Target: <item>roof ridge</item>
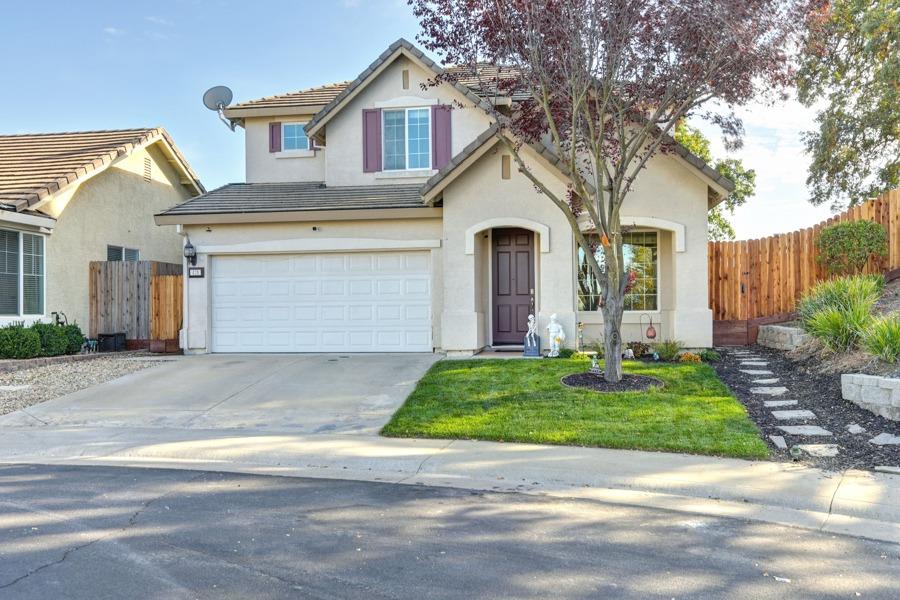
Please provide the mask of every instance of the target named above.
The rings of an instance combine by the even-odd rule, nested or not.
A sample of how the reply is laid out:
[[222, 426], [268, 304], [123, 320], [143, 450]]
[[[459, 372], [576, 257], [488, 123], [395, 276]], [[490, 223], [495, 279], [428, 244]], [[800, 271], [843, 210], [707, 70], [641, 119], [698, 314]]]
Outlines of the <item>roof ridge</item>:
[[40, 137], [47, 136], [78, 135], [105, 133], [116, 133], [147, 132], [165, 129], [158, 126], [156, 127], [130, 128], [118, 129], [107, 129], [93, 130], [71, 131], [45, 132], [29, 133], [4, 134], [0, 134], [0, 138]]

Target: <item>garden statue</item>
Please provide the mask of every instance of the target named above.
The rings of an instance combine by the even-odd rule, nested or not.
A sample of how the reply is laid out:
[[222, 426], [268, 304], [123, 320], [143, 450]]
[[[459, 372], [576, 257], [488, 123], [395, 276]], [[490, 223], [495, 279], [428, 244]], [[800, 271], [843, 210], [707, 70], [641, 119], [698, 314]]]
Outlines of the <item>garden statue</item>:
[[537, 334], [537, 322], [533, 314], [528, 314], [527, 331], [524, 341], [524, 349], [523, 356], [530, 357], [540, 357], [540, 338]]
[[591, 362], [590, 373], [599, 376], [603, 376], [599, 366], [599, 362], [595, 354], [594, 356], [591, 356]]
[[555, 313], [550, 316], [550, 322], [547, 328], [549, 336], [550, 351], [548, 357], [554, 358], [559, 356], [561, 344], [566, 340], [565, 332], [562, 326], [558, 323], [556, 314]]
[[633, 350], [629, 348], [624, 351], [623, 355], [623, 359], [629, 360], [633, 360], [635, 357]]

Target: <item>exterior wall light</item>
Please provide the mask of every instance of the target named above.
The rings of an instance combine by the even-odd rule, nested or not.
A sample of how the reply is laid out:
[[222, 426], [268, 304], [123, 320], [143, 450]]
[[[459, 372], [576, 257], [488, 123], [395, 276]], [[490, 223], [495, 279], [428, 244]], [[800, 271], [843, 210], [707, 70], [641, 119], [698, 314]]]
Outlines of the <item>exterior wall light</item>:
[[184, 247], [183, 252], [184, 256], [189, 262], [191, 266], [195, 266], [197, 261], [197, 254], [196, 249], [188, 239]]

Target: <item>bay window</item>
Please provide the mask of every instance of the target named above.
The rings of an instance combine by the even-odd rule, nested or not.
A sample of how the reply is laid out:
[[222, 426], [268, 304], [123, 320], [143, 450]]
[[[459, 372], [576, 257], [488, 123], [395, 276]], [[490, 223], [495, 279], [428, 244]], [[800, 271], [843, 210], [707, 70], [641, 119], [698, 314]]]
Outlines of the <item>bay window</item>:
[[43, 236], [10, 230], [0, 230], [0, 316], [39, 316], [45, 313], [45, 245]]
[[[655, 311], [659, 309], [658, 286], [658, 233], [653, 231], [646, 232], [630, 232], [623, 234], [623, 247], [626, 273], [630, 271], [634, 272], [634, 280], [624, 296], [624, 310], [629, 311]], [[579, 246], [578, 251], [578, 311], [599, 311], [602, 295], [600, 285], [590, 270], [583, 250]], [[589, 235], [588, 239], [596, 249], [594, 254], [601, 268], [604, 264], [604, 258], [598, 235]]]
[[382, 127], [383, 133], [383, 144], [384, 170], [404, 170], [431, 169], [431, 108], [410, 108], [396, 110], [384, 110]]

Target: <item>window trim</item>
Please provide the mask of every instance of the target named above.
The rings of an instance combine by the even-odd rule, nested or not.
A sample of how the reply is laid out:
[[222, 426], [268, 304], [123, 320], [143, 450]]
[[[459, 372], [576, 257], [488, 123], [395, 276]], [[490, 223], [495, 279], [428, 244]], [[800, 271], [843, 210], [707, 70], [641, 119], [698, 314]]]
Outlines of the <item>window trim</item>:
[[[2, 230], [15, 232], [18, 236], [18, 273], [17, 290], [18, 294], [17, 303], [17, 313], [13, 315], [0, 315], [0, 321], [12, 319], [34, 319], [44, 317], [47, 313], [47, 272], [46, 268], [47, 260], [47, 237], [45, 234], [6, 228]], [[28, 314], [24, 314], [25, 297], [24, 288], [24, 235], [29, 235], [42, 238], [41, 272], [42, 284], [42, 313]]]
[[304, 134], [307, 138], [307, 148], [285, 149], [285, 142], [286, 138], [285, 131], [285, 126], [300, 126], [305, 127], [308, 123], [308, 121], [305, 122], [301, 121], [293, 121], [289, 122], [281, 122], [281, 148], [279, 152], [284, 154], [303, 153], [311, 151], [311, 140], [304, 130]]
[[[656, 284], [656, 296], [657, 300], [655, 309], [645, 309], [637, 310], [629, 309], [623, 310], [623, 314], [635, 315], [644, 314], [651, 314], [656, 315], [662, 311], [661, 304], [662, 295], [661, 284], [661, 278], [662, 262], [660, 252], [660, 230], [651, 228], [632, 228], [627, 233], [653, 233], [656, 238], [656, 270], [655, 274]], [[602, 309], [592, 310], [586, 310], [578, 308], [579, 304], [579, 285], [578, 281], [579, 273], [579, 261], [578, 253], [580, 249], [577, 242], [573, 240], [575, 257], [574, 256], [575, 272], [574, 284], [576, 312], [583, 314], [599, 314]], [[597, 231], [592, 230], [582, 232], [587, 235], [597, 235]]]
[[[431, 106], [412, 106], [410, 107], [384, 108], [381, 111], [381, 140], [382, 162], [382, 172], [391, 173], [414, 172], [423, 172], [432, 170], [432, 147], [433, 143], [432, 134], [432, 115]], [[385, 150], [386, 138], [386, 134], [385, 120], [387, 112], [404, 112], [404, 167], [400, 169], [389, 169], [385, 167], [386, 161], [386, 154]], [[409, 115], [410, 111], [418, 111], [425, 110], [427, 117], [428, 142], [427, 167], [410, 168], [409, 120]]]

